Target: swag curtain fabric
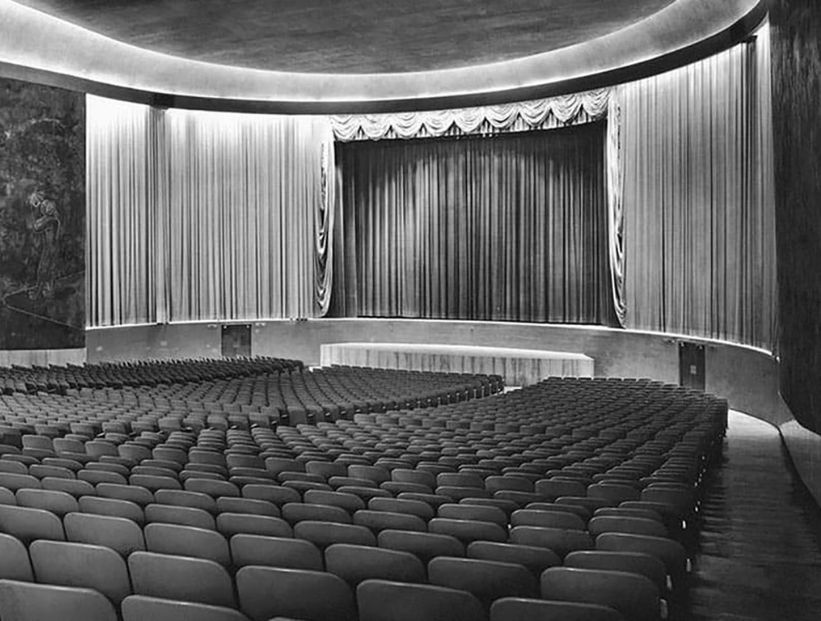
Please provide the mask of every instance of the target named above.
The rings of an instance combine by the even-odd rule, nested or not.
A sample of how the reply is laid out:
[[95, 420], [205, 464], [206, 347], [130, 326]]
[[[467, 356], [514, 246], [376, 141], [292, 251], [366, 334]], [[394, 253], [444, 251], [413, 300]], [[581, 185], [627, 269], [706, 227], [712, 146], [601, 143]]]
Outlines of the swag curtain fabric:
[[604, 154], [606, 129], [601, 122], [562, 130], [500, 135], [490, 139], [473, 138], [352, 143], [339, 146], [344, 194], [336, 229], [337, 248], [336, 291], [334, 309], [336, 315], [475, 319], [612, 324], [613, 320], [612, 298], [609, 284]]
[[337, 115], [330, 118], [335, 137], [340, 141], [396, 139], [405, 139], [454, 135], [487, 134], [508, 131], [518, 132], [539, 129], [548, 129], [603, 120], [608, 113], [611, 92], [608, 88], [547, 98], [480, 107], [425, 111], [355, 115]]
[[771, 349], [775, 338], [776, 300], [773, 176], [768, 37], [764, 28], [754, 42], [742, 44], [723, 53], [672, 72], [624, 85], [620, 94], [623, 144], [623, 196], [625, 228], [627, 327], [724, 339]]
[[330, 266], [328, 201], [333, 201], [333, 193], [323, 189], [332, 138], [327, 120], [320, 118], [205, 113], [179, 110], [164, 111], [88, 97], [89, 183], [95, 190], [88, 197], [89, 227], [89, 326], [98, 326], [161, 321], [234, 320], [316, 316], [328, 302], [326, 265]]

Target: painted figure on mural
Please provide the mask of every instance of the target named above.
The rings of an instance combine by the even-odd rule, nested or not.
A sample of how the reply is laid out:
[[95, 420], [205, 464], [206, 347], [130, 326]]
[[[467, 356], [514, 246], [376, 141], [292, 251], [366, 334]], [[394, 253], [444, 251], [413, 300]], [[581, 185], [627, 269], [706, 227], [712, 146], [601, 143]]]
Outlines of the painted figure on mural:
[[28, 201], [34, 212], [35, 219], [31, 229], [40, 236], [41, 248], [36, 275], [36, 286], [29, 293], [29, 297], [33, 299], [52, 296], [54, 291], [54, 284], [58, 266], [59, 246], [61, 223], [58, 210], [53, 200], [48, 199], [41, 191], [35, 191], [29, 197]]

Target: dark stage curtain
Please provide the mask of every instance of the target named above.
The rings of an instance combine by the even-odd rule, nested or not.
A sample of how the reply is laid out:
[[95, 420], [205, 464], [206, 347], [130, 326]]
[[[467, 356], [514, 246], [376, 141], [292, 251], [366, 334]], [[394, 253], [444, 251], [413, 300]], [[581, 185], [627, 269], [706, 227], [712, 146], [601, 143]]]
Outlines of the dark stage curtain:
[[336, 271], [332, 308], [335, 316], [362, 316], [615, 324], [608, 269], [605, 166], [605, 123], [592, 123], [571, 128], [484, 137], [358, 142], [338, 145], [341, 206], [336, 228]]

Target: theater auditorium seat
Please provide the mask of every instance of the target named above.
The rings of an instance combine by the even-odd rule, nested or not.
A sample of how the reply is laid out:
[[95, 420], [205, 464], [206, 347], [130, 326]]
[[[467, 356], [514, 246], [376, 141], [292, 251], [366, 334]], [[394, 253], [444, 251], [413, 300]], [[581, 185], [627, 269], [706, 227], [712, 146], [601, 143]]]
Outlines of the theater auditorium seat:
[[209, 513], [202, 509], [191, 507], [182, 507], [171, 505], [167, 505], [156, 503], [152, 503], [144, 507], [144, 521], [147, 523], [159, 523], [174, 524], [182, 526], [189, 526], [211, 530], [216, 530], [216, 523], [214, 517]]
[[313, 543], [300, 539], [281, 538], [242, 534], [237, 534], [230, 539], [230, 546], [233, 563], [237, 567], [243, 567], [247, 565], [256, 565], [319, 571], [324, 569], [322, 552]]
[[612, 608], [603, 605], [521, 598], [501, 598], [492, 605], [490, 613], [490, 621], [628, 621], [619, 612]]
[[465, 555], [465, 547], [458, 539], [450, 535], [430, 533], [423, 533], [412, 531], [389, 530], [382, 530], [378, 536], [378, 543], [379, 547], [409, 552], [415, 555], [426, 564], [430, 560], [438, 556], [453, 556], [460, 557]]
[[19, 581], [33, 581], [33, 574], [28, 551], [25, 545], [18, 539], [8, 534], [0, 533], [0, 579], [5, 579]]
[[234, 608], [236, 605], [232, 580], [225, 568], [213, 561], [197, 558], [145, 552], [134, 552], [128, 558], [128, 566], [135, 594]]
[[539, 586], [536, 577], [522, 565], [514, 563], [466, 558], [437, 557], [431, 560], [428, 565], [428, 576], [430, 584], [471, 592], [488, 610], [493, 601], [502, 597], [536, 597], [539, 593]]
[[145, 520], [143, 509], [138, 505], [130, 501], [94, 496], [81, 496], [78, 502], [78, 511], [85, 514], [94, 514], [112, 517], [118, 517], [128, 519], [141, 526], [144, 524]]
[[216, 503], [218, 513], [244, 513], [279, 518], [282, 514], [275, 504], [268, 501], [245, 498], [219, 497]]
[[294, 532], [289, 524], [284, 519], [266, 516], [242, 513], [222, 513], [217, 516], [216, 521], [217, 530], [227, 538], [240, 533], [279, 537], [291, 537]]
[[[289, 524], [293, 525], [301, 521], [310, 520], [319, 521], [334, 522], [344, 524], [352, 524], [352, 519], [351, 514], [344, 509], [333, 505], [312, 504], [307, 502], [288, 503], [282, 506], [282, 516]], [[307, 495], [312, 492], [323, 494], [332, 494], [335, 492], [331, 492], [316, 490], [311, 490], [305, 494]]]
[[125, 597], [131, 594], [131, 584], [125, 560], [110, 548], [94, 545], [76, 543], [39, 540], [30, 545], [30, 554], [34, 573], [38, 582], [50, 584], [94, 589], [104, 595], [117, 607]]
[[573, 530], [557, 528], [528, 526], [516, 526], [510, 530], [510, 541], [514, 543], [544, 547], [550, 549], [563, 558], [570, 552], [577, 550], [591, 549], [595, 546], [593, 540], [586, 531]]
[[238, 611], [230, 608], [150, 597], [139, 595], [134, 595], [126, 597], [122, 604], [122, 621], [248, 621], [247, 617]]
[[272, 617], [279, 616], [307, 619], [314, 621], [357, 621], [357, 613], [356, 604], [352, 590], [341, 578], [329, 573], [304, 570], [253, 566], [246, 566], [237, 571], [236, 580], [241, 609], [254, 621], [266, 621]]
[[18, 621], [117, 621], [117, 615], [112, 604], [104, 595], [92, 589], [35, 584], [0, 579], [0, 618]]
[[367, 546], [362, 546], [347, 544], [334, 544], [325, 549], [325, 566], [327, 571], [340, 577], [354, 588], [362, 581], [373, 578], [377, 578], [402, 582], [421, 583], [426, 581], [426, 574], [425, 567], [419, 559], [412, 553]]
[[217, 514], [217, 506], [214, 498], [206, 494], [199, 492], [171, 490], [158, 490], [155, 494], [155, 502], [161, 504], [201, 509], [211, 514]]
[[412, 584], [373, 579], [360, 583], [356, 590], [359, 613], [359, 621], [418, 621], [422, 619], [429, 621], [486, 621], [488, 616], [479, 600], [468, 592], [439, 586]]
[[307, 490], [304, 495], [304, 503], [317, 504], [342, 508], [350, 515], [361, 509], [365, 509], [368, 505], [358, 496], [341, 492], [321, 490]]
[[369, 529], [362, 526], [307, 520], [294, 525], [293, 536], [310, 541], [322, 550], [335, 543], [348, 543], [357, 545], [376, 546], [376, 537]]
[[495, 541], [502, 542], [507, 541], [508, 535], [505, 529], [498, 524], [476, 520], [441, 518], [433, 518], [428, 524], [428, 529], [430, 533], [451, 535], [466, 544], [476, 540]]
[[76, 499], [68, 493], [53, 490], [31, 489], [19, 489], [15, 495], [18, 506], [41, 509], [51, 512], [59, 517], [63, 517], [65, 514], [78, 511], [79, 507]]
[[627, 619], [638, 621], [659, 621], [661, 617], [661, 603], [658, 590], [652, 582], [642, 575], [621, 571], [584, 569], [565, 567], [554, 567], [544, 571], [541, 577], [541, 594], [542, 598], [608, 606], [617, 610]]
[[500, 525], [501, 527], [506, 528], [510, 522], [508, 515], [498, 507], [466, 504], [460, 504], [448, 503], [439, 506], [437, 509], [437, 516], [443, 518], [488, 522]]
[[646, 553], [659, 559], [664, 563], [667, 573], [671, 578], [675, 588], [682, 586], [687, 572], [688, 562], [686, 551], [680, 543], [667, 538], [618, 533], [603, 533], [596, 538], [596, 549], [607, 551]]
[[11, 535], [27, 544], [35, 539], [44, 539], [60, 541], [65, 540], [63, 525], [55, 514], [45, 510], [7, 505], [0, 505], [0, 531]]
[[622, 571], [643, 575], [652, 581], [658, 589], [661, 594], [667, 590], [666, 571], [665, 565], [657, 558], [648, 554], [635, 552], [614, 552], [595, 550], [593, 551], [580, 551], [572, 552], [564, 558], [564, 567], [588, 569], [596, 569]]
[[150, 523], [144, 529], [144, 534], [147, 551], [164, 554], [194, 557], [213, 561], [225, 567], [230, 567], [231, 559], [228, 542], [224, 536], [213, 530], [182, 525], [161, 523]]
[[398, 530], [426, 532], [428, 527], [424, 520], [419, 516], [406, 513], [384, 511], [364, 510], [359, 510], [353, 514], [353, 522], [354, 524], [366, 527], [376, 534], [383, 530]]
[[70, 513], [65, 516], [64, 523], [68, 541], [105, 546], [116, 551], [124, 557], [128, 557], [132, 552], [145, 550], [145, 544], [142, 530], [137, 524], [129, 519], [80, 513]]
[[566, 512], [547, 510], [525, 509], [520, 509], [512, 513], [510, 519], [511, 526], [532, 526], [584, 531], [589, 527], [581, 517]]
[[556, 553], [549, 549], [542, 547], [517, 544], [480, 541], [475, 541], [467, 546], [466, 555], [470, 558], [518, 564], [526, 568], [538, 577], [547, 568], [561, 565], [562, 561]]
[[427, 522], [437, 514], [429, 504], [419, 501], [394, 498], [384, 498], [378, 497], [371, 499], [368, 503], [367, 508], [372, 511], [382, 511], [412, 515], [416, 516]]

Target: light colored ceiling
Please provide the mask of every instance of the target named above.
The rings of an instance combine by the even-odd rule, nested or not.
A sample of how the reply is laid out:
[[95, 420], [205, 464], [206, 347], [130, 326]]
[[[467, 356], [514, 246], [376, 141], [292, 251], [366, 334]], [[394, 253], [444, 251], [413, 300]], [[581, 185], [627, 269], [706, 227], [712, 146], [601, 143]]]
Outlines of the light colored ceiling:
[[255, 69], [315, 73], [355, 73], [414, 72], [456, 68], [505, 61], [546, 52], [604, 36], [630, 26], [673, 4], [675, 0], [16, 0], [22, 4], [130, 45], [189, 59]]
[[295, 114], [392, 111], [448, 108], [520, 100], [601, 87], [650, 75], [691, 62], [737, 43], [755, 29], [766, 14], [767, 0], [0, 0], [0, 75], [40, 81], [109, 97], [167, 106]]

